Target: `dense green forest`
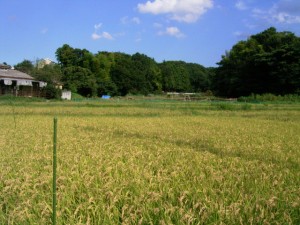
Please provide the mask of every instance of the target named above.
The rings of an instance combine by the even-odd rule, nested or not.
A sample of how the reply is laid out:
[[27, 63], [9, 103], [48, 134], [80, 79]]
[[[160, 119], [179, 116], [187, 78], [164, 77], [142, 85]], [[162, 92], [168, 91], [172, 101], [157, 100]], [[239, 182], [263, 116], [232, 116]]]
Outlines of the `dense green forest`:
[[246, 96], [252, 93], [258, 94], [269, 93], [280, 95], [295, 93], [299, 94], [300, 88], [300, 38], [289, 32], [278, 32], [272, 27], [260, 33], [252, 36], [247, 41], [241, 41], [234, 45], [230, 51], [224, 55], [218, 65], [215, 76], [212, 80], [213, 89], [217, 95], [237, 97], [238, 96]]
[[58, 84], [63, 84], [64, 88], [80, 94], [87, 97], [100, 96], [108, 94], [113, 96], [117, 95], [140, 94], [145, 95], [166, 92], [213, 92], [216, 96], [231, 97], [247, 96], [253, 93], [257, 94], [270, 93], [279, 95], [300, 93], [300, 38], [290, 32], [278, 32], [272, 27], [264, 31], [234, 45], [231, 50], [225, 53], [216, 68], [207, 68], [198, 64], [179, 61], [165, 61], [159, 64], [152, 58], [140, 53], [136, 53], [132, 55], [118, 52], [99, 52], [94, 54], [85, 49], [74, 48], [66, 44], [56, 50], [56, 56], [58, 63], [39, 68], [27, 59], [15, 66], [16, 69], [32, 75], [37, 79], [48, 82], [48, 91], [56, 96], [54, 87]]

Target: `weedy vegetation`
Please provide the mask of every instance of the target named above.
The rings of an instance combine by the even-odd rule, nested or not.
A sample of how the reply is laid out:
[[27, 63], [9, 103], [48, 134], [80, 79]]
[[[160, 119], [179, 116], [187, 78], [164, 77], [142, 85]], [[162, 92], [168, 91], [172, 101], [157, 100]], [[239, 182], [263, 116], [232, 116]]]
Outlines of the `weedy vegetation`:
[[292, 104], [271, 104], [151, 101], [136, 101], [62, 102], [14, 101], [13, 107], [9, 101], [0, 100], [0, 224], [51, 224], [52, 202], [52, 158], [53, 116], [58, 117], [57, 207], [57, 224], [300, 224], [300, 105], [296, 103]]

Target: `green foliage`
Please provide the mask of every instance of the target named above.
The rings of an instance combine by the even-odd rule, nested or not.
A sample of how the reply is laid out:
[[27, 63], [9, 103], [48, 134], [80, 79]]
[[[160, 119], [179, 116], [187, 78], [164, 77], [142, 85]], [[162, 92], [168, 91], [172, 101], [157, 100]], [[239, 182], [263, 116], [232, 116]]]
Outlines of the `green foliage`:
[[131, 56], [134, 68], [133, 74], [134, 73], [137, 79], [138, 77], [140, 81], [140, 85], [141, 93], [143, 94], [154, 93], [162, 90], [162, 86], [161, 82], [162, 80], [162, 76], [161, 71], [157, 63], [152, 59], [145, 55], [138, 53], [137, 53]]
[[114, 67], [115, 63], [115, 59], [114, 61], [115, 55], [114, 53], [104, 52], [99, 52], [95, 55], [94, 59], [94, 63], [92, 71], [95, 73], [96, 73], [97, 82], [103, 82], [110, 81], [111, 79], [110, 72], [113, 65]]
[[79, 49], [75, 49], [66, 44], [63, 45], [63, 46], [57, 49], [56, 53], [56, 57], [62, 67], [75, 66], [77, 66], [82, 57], [82, 51]]
[[190, 82], [189, 71], [187, 70], [186, 63], [182, 61], [164, 61], [164, 62], [160, 64], [161, 72], [162, 70], [163, 84], [163, 90], [166, 91], [174, 91], [178, 92], [191, 91], [191, 86]]
[[115, 83], [109, 80], [107, 81], [99, 82], [98, 85], [97, 92], [98, 96], [107, 95], [114, 96], [118, 94], [118, 88]]
[[235, 109], [235, 105], [231, 104], [233, 103], [223, 102], [216, 102], [218, 103], [213, 103], [210, 105], [214, 106], [212, 107], [218, 110], [233, 110]]
[[42, 98], [32, 97], [31, 98], [18, 96], [19, 97], [17, 97], [13, 95], [0, 95], [0, 99], [1, 103], [0, 104], [4, 104], [4, 105], [13, 103], [14, 104], [24, 103], [33, 102], [40, 102], [45, 101]]
[[25, 60], [14, 67], [19, 70], [30, 74], [37, 79], [52, 84], [63, 84], [65, 88], [78, 93], [86, 97], [100, 96], [105, 94], [125, 96], [129, 94], [138, 95], [145, 95], [164, 92], [193, 92], [197, 93], [204, 92], [214, 95], [228, 97], [248, 96], [252, 93], [261, 95], [267, 93], [284, 96], [291, 94], [299, 94], [300, 80], [300, 38], [289, 32], [278, 32], [272, 27], [262, 32], [254, 35], [247, 40], [238, 42], [223, 56], [218, 68], [206, 68], [198, 64], [179, 61], [166, 61], [159, 63], [143, 54], [137, 53], [131, 55], [118, 52], [100, 52], [93, 54], [85, 49], [73, 48], [67, 44], [57, 49], [56, 54], [59, 65], [50, 65], [43, 68], [35, 68], [29, 60]]
[[62, 72], [60, 66], [56, 64], [52, 64], [54, 65], [46, 65], [41, 68], [36, 68], [32, 71], [32, 75], [36, 80], [43, 81], [47, 82], [48, 84], [59, 85], [61, 82], [62, 76]]
[[246, 97], [244, 96], [239, 97], [238, 100], [238, 101], [243, 102], [300, 102], [300, 95], [295, 94], [281, 95], [276, 95], [268, 93], [260, 95], [258, 94], [251, 94], [251, 95]]
[[300, 85], [300, 38], [289, 32], [277, 32], [275, 28], [270, 28], [260, 33], [252, 36], [246, 41], [241, 41], [232, 47], [229, 53], [226, 54], [219, 63], [219, 67], [216, 71], [216, 75], [212, 78], [213, 87], [216, 93], [223, 96], [234, 97], [250, 95], [252, 93], [260, 94], [267, 93], [277, 94], [278, 95], [295, 93]]
[[112, 96], [119, 95], [124, 96], [129, 94], [138, 95], [159, 94], [163, 91], [190, 92], [202, 92], [210, 90], [210, 80], [214, 73], [214, 69], [210, 68], [207, 69], [200, 65], [192, 63], [186, 63], [182, 61], [167, 61], [160, 64], [156, 63], [155, 60], [143, 54], [137, 53], [130, 55], [124, 53], [102, 52], [95, 54], [90, 53], [88, 50], [84, 49], [73, 48], [66, 44], [56, 50], [56, 56], [59, 64], [49, 65], [42, 67], [34, 67], [30, 61], [26, 60], [15, 66], [20, 70], [25, 71], [32, 75], [35, 79], [47, 82], [49, 85], [49, 96], [55, 96], [54, 90], [52, 90], [52, 86], [58, 86], [63, 85], [63, 87], [86, 97], [100, 96], [107, 94]]
[[29, 60], [25, 60], [27, 59], [23, 60], [23, 61], [19, 63], [14, 66], [15, 69], [28, 74], [31, 74], [34, 68], [34, 67], [33, 63]]
[[163, 91], [190, 92], [202, 92], [206, 91], [210, 89], [210, 77], [214, 75], [214, 70], [211, 68], [206, 68], [198, 64], [192, 63], [188, 63], [181, 61], [165, 61], [159, 65], [161, 70], [163, 82], [162, 80]]
[[69, 66], [64, 68], [63, 69], [63, 79], [62, 79], [65, 85], [64, 87], [67, 89], [71, 90], [72, 92], [76, 92], [84, 96], [89, 97], [96, 96], [97, 90], [96, 80], [93, 73], [88, 69], [82, 67], [76, 66]]
[[135, 76], [136, 75], [132, 73], [133, 64], [131, 60], [131, 56], [126, 54], [120, 53], [116, 53], [115, 56], [115, 63], [112, 67], [110, 72], [111, 78], [111, 80], [115, 83], [117, 87], [118, 95], [126, 96], [129, 93], [135, 93], [135, 94], [139, 93], [139, 85], [141, 85], [142, 79], [139, 78]]
[[214, 71], [212, 68], [206, 68], [198, 64], [192, 63], [188, 63], [187, 62], [186, 67], [189, 73], [191, 89], [194, 92], [204, 92], [210, 89], [210, 75], [211, 77]]
[[242, 104], [241, 107], [241, 109], [246, 111], [251, 109], [252, 107], [252, 105], [248, 104]]
[[72, 93], [72, 100], [81, 100], [85, 98], [81, 95], [77, 93], [73, 92]]
[[43, 88], [43, 90], [45, 93], [45, 97], [48, 99], [61, 99], [61, 95], [62, 93], [60, 89], [56, 87], [53, 83], [48, 83], [46, 87]]

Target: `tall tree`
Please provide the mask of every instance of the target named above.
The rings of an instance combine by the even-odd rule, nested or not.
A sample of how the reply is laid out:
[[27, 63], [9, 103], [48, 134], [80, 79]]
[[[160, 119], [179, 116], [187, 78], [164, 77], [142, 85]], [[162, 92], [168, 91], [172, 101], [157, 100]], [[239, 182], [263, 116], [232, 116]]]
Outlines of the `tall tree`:
[[165, 61], [159, 65], [162, 72], [163, 83], [163, 90], [166, 91], [176, 91], [180, 92], [185, 91], [191, 91], [191, 86], [190, 82], [189, 71], [187, 70], [186, 63], [182, 61]]
[[59, 65], [55, 64], [49, 64], [51, 65], [46, 65], [42, 68], [37, 68], [37, 67], [33, 70], [32, 75], [35, 79], [56, 85], [61, 83], [62, 75], [61, 67]]
[[111, 68], [110, 73], [112, 81], [116, 84], [117, 88], [118, 94], [123, 96], [129, 94], [127, 93], [135, 94], [139, 93], [138, 90], [139, 86], [139, 81], [135, 79], [134, 80], [135, 76], [133, 73], [133, 64], [130, 55], [122, 53], [115, 53], [114, 58], [115, 58], [115, 62], [113, 66]]
[[300, 38], [289, 32], [277, 32], [275, 28], [272, 27], [260, 33], [252, 36], [246, 41], [241, 41], [234, 45], [228, 54], [224, 55], [219, 63], [219, 67], [216, 72], [213, 82], [215, 91], [220, 95], [234, 97], [255, 93], [260, 94], [265, 93], [282, 94], [295, 93], [300, 84], [299, 80], [300, 78], [300, 50], [299, 46]]
[[66, 44], [64, 44], [64, 45], [56, 50], [56, 57], [59, 63], [62, 67], [74, 66], [77, 65], [78, 57], [76, 53], [75, 49]]
[[34, 68], [34, 67], [33, 63], [29, 60], [26, 59], [24, 60], [23, 61], [19, 63], [14, 66], [15, 69], [28, 74], [31, 74]]
[[146, 94], [151, 93], [158, 92], [162, 90], [161, 79], [162, 81], [161, 71], [157, 64], [154, 60], [143, 54], [137, 53], [133, 55], [132, 56], [132, 60], [134, 68], [134, 73], [136, 78], [140, 84], [138, 84], [141, 93]]
[[66, 88], [72, 91], [72, 92], [76, 92], [84, 96], [89, 97], [96, 96], [97, 94], [97, 85], [95, 77], [93, 73], [88, 69], [82, 67], [76, 66], [70, 66], [63, 68], [63, 75], [62, 80], [64, 83], [65, 88]]
[[92, 70], [95, 74], [98, 86], [98, 95], [100, 96], [108, 94], [113, 96], [118, 94], [117, 86], [116, 85], [111, 78], [111, 70], [115, 63], [115, 55], [114, 53], [106, 52], [98, 52], [95, 56], [93, 60], [93, 67], [94, 69]]
[[206, 91], [210, 89], [209, 72], [206, 68], [198, 64], [194, 63], [188, 63], [187, 62], [186, 67], [189, 73], [190, 80], [191, 86], [191, 90], [194, 92], [199, 92]]

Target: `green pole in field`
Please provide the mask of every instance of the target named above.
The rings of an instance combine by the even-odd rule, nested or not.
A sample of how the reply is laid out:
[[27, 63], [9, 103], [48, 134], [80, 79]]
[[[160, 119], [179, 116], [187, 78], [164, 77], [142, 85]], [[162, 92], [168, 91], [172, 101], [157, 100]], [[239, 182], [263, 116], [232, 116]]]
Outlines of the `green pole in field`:
[[54, 121], [54, 127], [53, 144], [53, 195], [52, 212], [53, 212], [52, 219], [53, 225], [56, 225], [56, 177], [57, 159], [56, 149], [57, 145], [57, 119], [55, 116]]

